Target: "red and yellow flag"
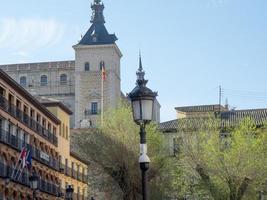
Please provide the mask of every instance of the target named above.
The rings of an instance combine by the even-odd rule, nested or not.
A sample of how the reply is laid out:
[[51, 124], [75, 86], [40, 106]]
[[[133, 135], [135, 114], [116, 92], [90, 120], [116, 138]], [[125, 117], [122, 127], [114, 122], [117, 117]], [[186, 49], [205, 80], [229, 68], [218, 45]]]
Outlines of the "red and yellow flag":
[[106, 74], [105, 65], [103, 61], [101, 66], [103, 67], [101, 67], [102, 71], [102, 78], [105, 82], [106, 78]]

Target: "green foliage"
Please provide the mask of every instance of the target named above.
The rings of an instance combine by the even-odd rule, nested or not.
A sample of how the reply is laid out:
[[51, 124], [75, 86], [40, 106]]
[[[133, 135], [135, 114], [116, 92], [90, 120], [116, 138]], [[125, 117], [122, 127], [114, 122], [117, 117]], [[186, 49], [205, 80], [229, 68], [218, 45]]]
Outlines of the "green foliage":
[[180, 180], [184, 175], [188, 181], [192, 176], [194, 180], [193, 186], [200, 186], [197, 195], [203, 192], [203, 188], [205, 189], [207, 198], [212, 198], [216, 200], [230, 200], [253, 199], [256, 195], [257, 190], [266, 182], [267, 168], [266, 140], [267, 134], [265, 128], [257, 129], [255, 123], [249, 119], [245, 119], [230, 133], [224, 133], [223, 135], [217, 127], [212, 128], [212, 123], [209, 129], [188, 133], [188, 132], [181, 135], [183, 143], [182, 153], [179, 159], [187, 170], [181, 171], [181, 167], [178, 167], [177, 172], [178, 177], [176, 179], [179, 186], [186, 185], [185, 189], [179, 187], [179, 191], [182, 195], [185, 190], [189, 191], [192, 184], [191, 182], [184, 184], [184, 180]]
[[[133, 121], [131, 110], [129, 106], [125, 104], [121, 104], [118, 109], [112, 110], [105, 112], [103, 125], [96, 129], [81, 130], [76, 138], [76, 142], [79, 146], [80, 152], [88, 159], [96, 162], [103, 167], [108, 174], [114, 178], [114, 179], [119, 185], [125, 195], [124, 199], [130, 200], [137, 199], [141, 191], [140, 185], [141, 185], [140, 173], [138, 160], [139, 156], [139, 145], [140, 143], [139, 128]], [[155, 181], [154, 181], [160, 174], [161, 170], [164, 166], [166, 155], [164, 139], [163, 134], [159, 132], [157, 126], [152, 123], [146, 127], [148, 148], [148, 153], [151, 160], [150, 168], [148, 176], [149, 182], [153, 185]]]

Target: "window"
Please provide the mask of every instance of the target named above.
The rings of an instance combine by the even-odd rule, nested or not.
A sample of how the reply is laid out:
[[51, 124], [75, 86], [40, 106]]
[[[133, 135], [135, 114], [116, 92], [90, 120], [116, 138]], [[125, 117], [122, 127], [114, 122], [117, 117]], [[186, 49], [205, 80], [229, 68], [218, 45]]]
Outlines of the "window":
[[85, 71], [90, 71], [90, 65], [87, 61], [85, 64], [84, 70], [85, 68]]
[[74, 177], [74, 163], [73, 161], [71, 165], [72, 173], [72, 177]]
[[105, 63], [106, 62], [102, 61], [101, 60], [99, 68], [101, 72], [103, 67], [105, 68]]
[[91, 105], [91, 113], [92, 115], [96, 115], [98, 111], [98, 103], [96, 102], [92, 102]]
[[46, 86], [48, 83], [47, 76], [46, 75], [42, 75], [41, 78], [41, 86]]
[[54, 128], [53, 126], [53, 134], [56, 135], [56, 131], [57, 131], [55, 126]]
[[0, 86], [0, 94], [1, 96], [5, 96], [5, 89]]
[[68, 159], [65, 159], [65, 174], [68, 174]]
[[61, 74], [60, 77], [60, 85], [64, 85], [67, 84], [67, 75], [65, 74]]
[[24, 87], [26, 87], [27, 83], [27, 78], [25, 76], [21, 76], [23, 77], [20, 77], [20, 85]]
[[68, 141], [69, 135], [68, 130], [68, 126], [67, 125], [65, 131], [66, 129], [66, 138]]

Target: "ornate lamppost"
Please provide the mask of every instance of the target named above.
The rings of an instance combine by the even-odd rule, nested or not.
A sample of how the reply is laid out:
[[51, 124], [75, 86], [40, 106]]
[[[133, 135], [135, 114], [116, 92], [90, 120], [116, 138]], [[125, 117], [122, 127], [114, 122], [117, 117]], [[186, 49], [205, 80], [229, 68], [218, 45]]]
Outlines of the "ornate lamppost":
[[133, 118], [136, 124], [140, 125], [140, 153], [139, 162], [142, 175], [142, 190], [143, 200], [147, 200], [148, 198], [147, 185], [147, 172], [149, 168], [150, 159], [149, 158], [147, 154], [146, 134], [145, 129], [146, 125], [151, 122], [152, 118], [153, 118], [154, 102], [156, 98], [158, 92], [154, 92], [146, 86], [148, 80], [145, 80], [144, 77], [145, 73], [143, 69], [142, 64], [141, 56], [139, 56], [139, 68], [137, 72], [137, 77], [136, 86], [131, 92], [128, 96], [130, 98], [132, 106]]
[[34, 174], [29, 177], [30, 188], [32, 189], [33, 193], [33, 200], [37, 199], [36, 198], [36, 192], [38, 188], [38, 176], [37, 176]]
[[70, 185], [69, 184], [66, 188], [66, 197], [65, 195], [66, 200], [72, 200], [73, 198], [73, 194], [74, 190], [72, 186]]

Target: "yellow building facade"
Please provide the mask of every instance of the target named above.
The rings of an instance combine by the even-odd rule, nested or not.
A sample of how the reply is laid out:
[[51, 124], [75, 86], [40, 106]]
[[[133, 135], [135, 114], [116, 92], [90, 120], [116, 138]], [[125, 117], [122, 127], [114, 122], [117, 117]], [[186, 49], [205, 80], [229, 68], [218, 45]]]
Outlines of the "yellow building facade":
[[[4, 71], [0, 70], [0, 200], [29, 200], [33, 199], [33, 192], [30, 187], [29, 177], [36, 174], [38, 178], [38, 188], [35, 199], [40, 200], [59, 200], [65, 198], [65, 189], [67, 185], [71, 185], [74, 189], [73, 200], [83, 200], [87, 199], [87, 163], [74, 153], [70, 152], [69, 122], [71, 113], [63, 104], [59, 103], [46, 105], [41, 103], [6, 74]], [[27, 156], [32, 163], [23, 168], [17, 166], [22, 166], [23, 161], [18, 162], [20, 156], [25, 148], [27, 152]]]
[[59, 128], [58, 146], [58, 150], [60, 153], [59, 159], [60, 161], [60, 169], [61, 173], [60, 177], [62, 188], [66, 188], [69, 184], [73, 187], [74, 191], [73, 198], [79, 200], [87, 200], [88, 181], [87, 174], [88, 166], [88, 162], [84, 160], [76, 153], [71, 151], [70, 146], [71, 137], [70, 136], [70, 116], [72, 113], [67, 107], [60, 102], [50, 99], [42, 98], [40, 101], [45, 107], [59, 119], [61, 120], [61, 124]]

